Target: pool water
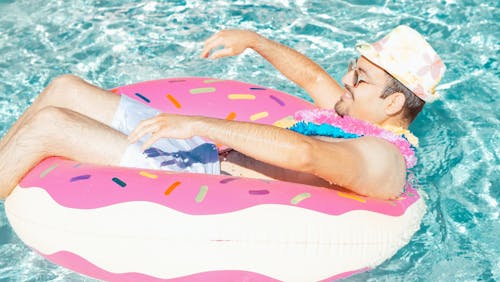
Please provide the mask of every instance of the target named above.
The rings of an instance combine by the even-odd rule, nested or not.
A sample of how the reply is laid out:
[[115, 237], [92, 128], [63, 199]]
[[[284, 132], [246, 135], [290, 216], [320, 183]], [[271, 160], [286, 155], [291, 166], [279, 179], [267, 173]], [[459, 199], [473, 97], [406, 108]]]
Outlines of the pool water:
[[[427, 194], [428, 211], [419, 230], [409, 244], [376, 269], [350, 277], [346, 281], [494, 281], [500, 278], [500, 222], [499, 218], [500, 178], [499, 167], [500, 115], [498, 98], [500, 89], [499, 55], [500, 15], [499, 1], [463, 0], [426, 1], [422, 0], [387, 1], [256, 0], [166, 1], [25, 1], [0, 0], [0, 135], [1, 137], [52, 78], [65, 73], [73, 73], [105, 88], [164, 77], [189, 76], [208, 76], [241, 80], [275, 88], [304, 98], [306, 93], [287, 80], [255, 53], [247, 52], [239, 57], [210, 61], [199, 58], [203, 40], [218, 30], [226, 28], [251, 29], [303, 52], [323, 66], [334, 78], [341, 79], [350, 58], [358, 56], [352, 47], [359, 40], [374, 41], [399, 24], [407, 24], [426, 35], [448, 67], [440, 90], [445, 98], [428, 105], [410, 128], [420, 138], [419, 163], [412, 171], [418, 176], [418, 187]], [[0, 202], [0, 281], [94, 281], [48, 262], [25, 246], [15, 235], [8, 223]]]

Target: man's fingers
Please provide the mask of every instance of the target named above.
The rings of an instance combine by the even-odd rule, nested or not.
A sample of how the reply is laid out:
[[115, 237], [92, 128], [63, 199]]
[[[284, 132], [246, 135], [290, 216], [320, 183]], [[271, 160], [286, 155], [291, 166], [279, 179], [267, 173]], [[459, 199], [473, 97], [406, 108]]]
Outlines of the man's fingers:
[[141, 130], [142, 126], [140, 123], [129, 135], [127, 138], [130, 143], [134, 143], [138, 141], [139, 137], [139, 131]]
[[161, 135], [157, 133], [153, 134], [152, 133], [151, 137], [144, 142], [141, 148], [142, 150], [143, 151], [144, 151], [149, 148], [161, 138]]
[[210, 59], [218, 59], [223, 57], [230, 56], [233, 54], [233, 49], [231, 48], [224, 48], [226, 49], [218, 50], [214, 52], [210, 55]]
[[208, 56], [211, 50], [221, 45], [223, 45], [223, 39], [219, 37], [217, 37], [213, 40], [205, 44], [204, 48], [201, 54], [201, 57], [204, 58], [208, 58]]
[[157, 131], [158, 129], [158, 125], [154, 123], [148, 123], [140, 125], [129, 135], [128, 139], [130, 143], [134, 143], [136, 142], [144, 136], [149, 133], [153, 133]]
[[200, 58], [207, 58], [210, 51], [211, 50], [206, 47], [208, 46], [205, 46], [202, 51], [200, 55]]
[[151, 126], [156, 126], [159, 121], [160, 115], [157, 115], [157, 116], [141, 121], [136, 127], [129, 135], [127, 138], [131, 144], [136, 142], [143, 136], [148, 132], [144, 133], [143, 133], [145, 129], [150, 129]]
[[207, 39], [206, 39], [204, 43], [205, 45], [205, 46], [216, 39], [219, 36], [220, 32], [218, 32], [214, 34]]

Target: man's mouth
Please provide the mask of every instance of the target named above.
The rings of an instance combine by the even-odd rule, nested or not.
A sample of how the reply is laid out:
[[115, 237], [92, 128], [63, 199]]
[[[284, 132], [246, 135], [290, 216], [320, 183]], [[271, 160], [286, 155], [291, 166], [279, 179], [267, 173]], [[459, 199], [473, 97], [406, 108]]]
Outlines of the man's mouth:
[[350, 100], [354, 100], [354, 98], [352, 93], [347, 87], [349, 86], [346, 86], [346, 88], [344, 92], [341, 97], [344, 100], [348, 99]]

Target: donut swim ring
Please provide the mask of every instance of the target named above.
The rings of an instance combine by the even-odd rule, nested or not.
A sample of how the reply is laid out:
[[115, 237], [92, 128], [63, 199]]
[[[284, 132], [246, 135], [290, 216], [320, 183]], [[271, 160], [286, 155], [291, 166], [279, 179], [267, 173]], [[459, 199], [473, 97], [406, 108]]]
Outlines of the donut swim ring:
[[[5, 202], [5, 210], [10, 223], [20, 239], [37, 252], [52, 262], [85, 275], [108, 281], [276, 281], [320, 281], [341, 278], [373, 268], [392, 256], [407, 243], [418, 228], [425, 210], [425, 203], [417, 191], [408, 184], [401, 197], [395, 200], [379, 200], [331, 189], [280, 181], [245, 178], [223, 175], [212, 175], [93, 165], [60, 158], [52, 157], [42, 161], [26, 175]], [[314, 108], [312, 104], [301, 99], [272, 89], [236, 81], [201, 78], [176, 78], [138, 83], [112, 89], [115, 93], [128, 96], [165, 112], [201, 115], [284, 126], [288, 126], [290, 116], [298, 110]]]

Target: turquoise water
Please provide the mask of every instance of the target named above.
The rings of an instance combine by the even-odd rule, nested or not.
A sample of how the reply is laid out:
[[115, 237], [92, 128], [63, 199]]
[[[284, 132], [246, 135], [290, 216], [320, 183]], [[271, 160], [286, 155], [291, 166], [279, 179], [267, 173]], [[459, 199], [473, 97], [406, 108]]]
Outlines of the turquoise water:
[[[73, 73], [105, 88], [151, 79], [180, 76], [209, 76], [241, 80], [272, 87], [303, 97], [305, 93], [288, 81], [256, 54], [248, 52], [241, 56], [213, 62], [198, 58], [203, 40], [219, 29], [228, 28], [252, 29], [301, 51], [319, 63], [337, 79], [343, 75], [349, 58], [357, 56], [352, 47], [358, 40], [374, 41], [398, 24], [408, 24], [426, 35], [448, 66], [441, 90], [445, 98], [427, 106], [411, 128], [420, 139], [419, 163], [413, 171], [418, 177], [420, 188], [428, 194], [428, 210], [421, 227], [410, 243], [389, 260], [374, 270], [351, 277], [347, 281], [489, 281], [500, 280], [500, 229], [499, 116], [498, 93], [500, 89], [499, 55], [500, 15], [498, 1], [449, 0], [443, 1], [362, 1], [252, 0], [171, 1], [143, 3], [139, 1], [0, 1], [0, 136], [4, 135], [7, 130], [49, 81], [60, 74]], [[0, 281], [93, 281], [70, 271], [51, 264], [26, 247], [14, 234], [7, 221], [0, 202]]]

